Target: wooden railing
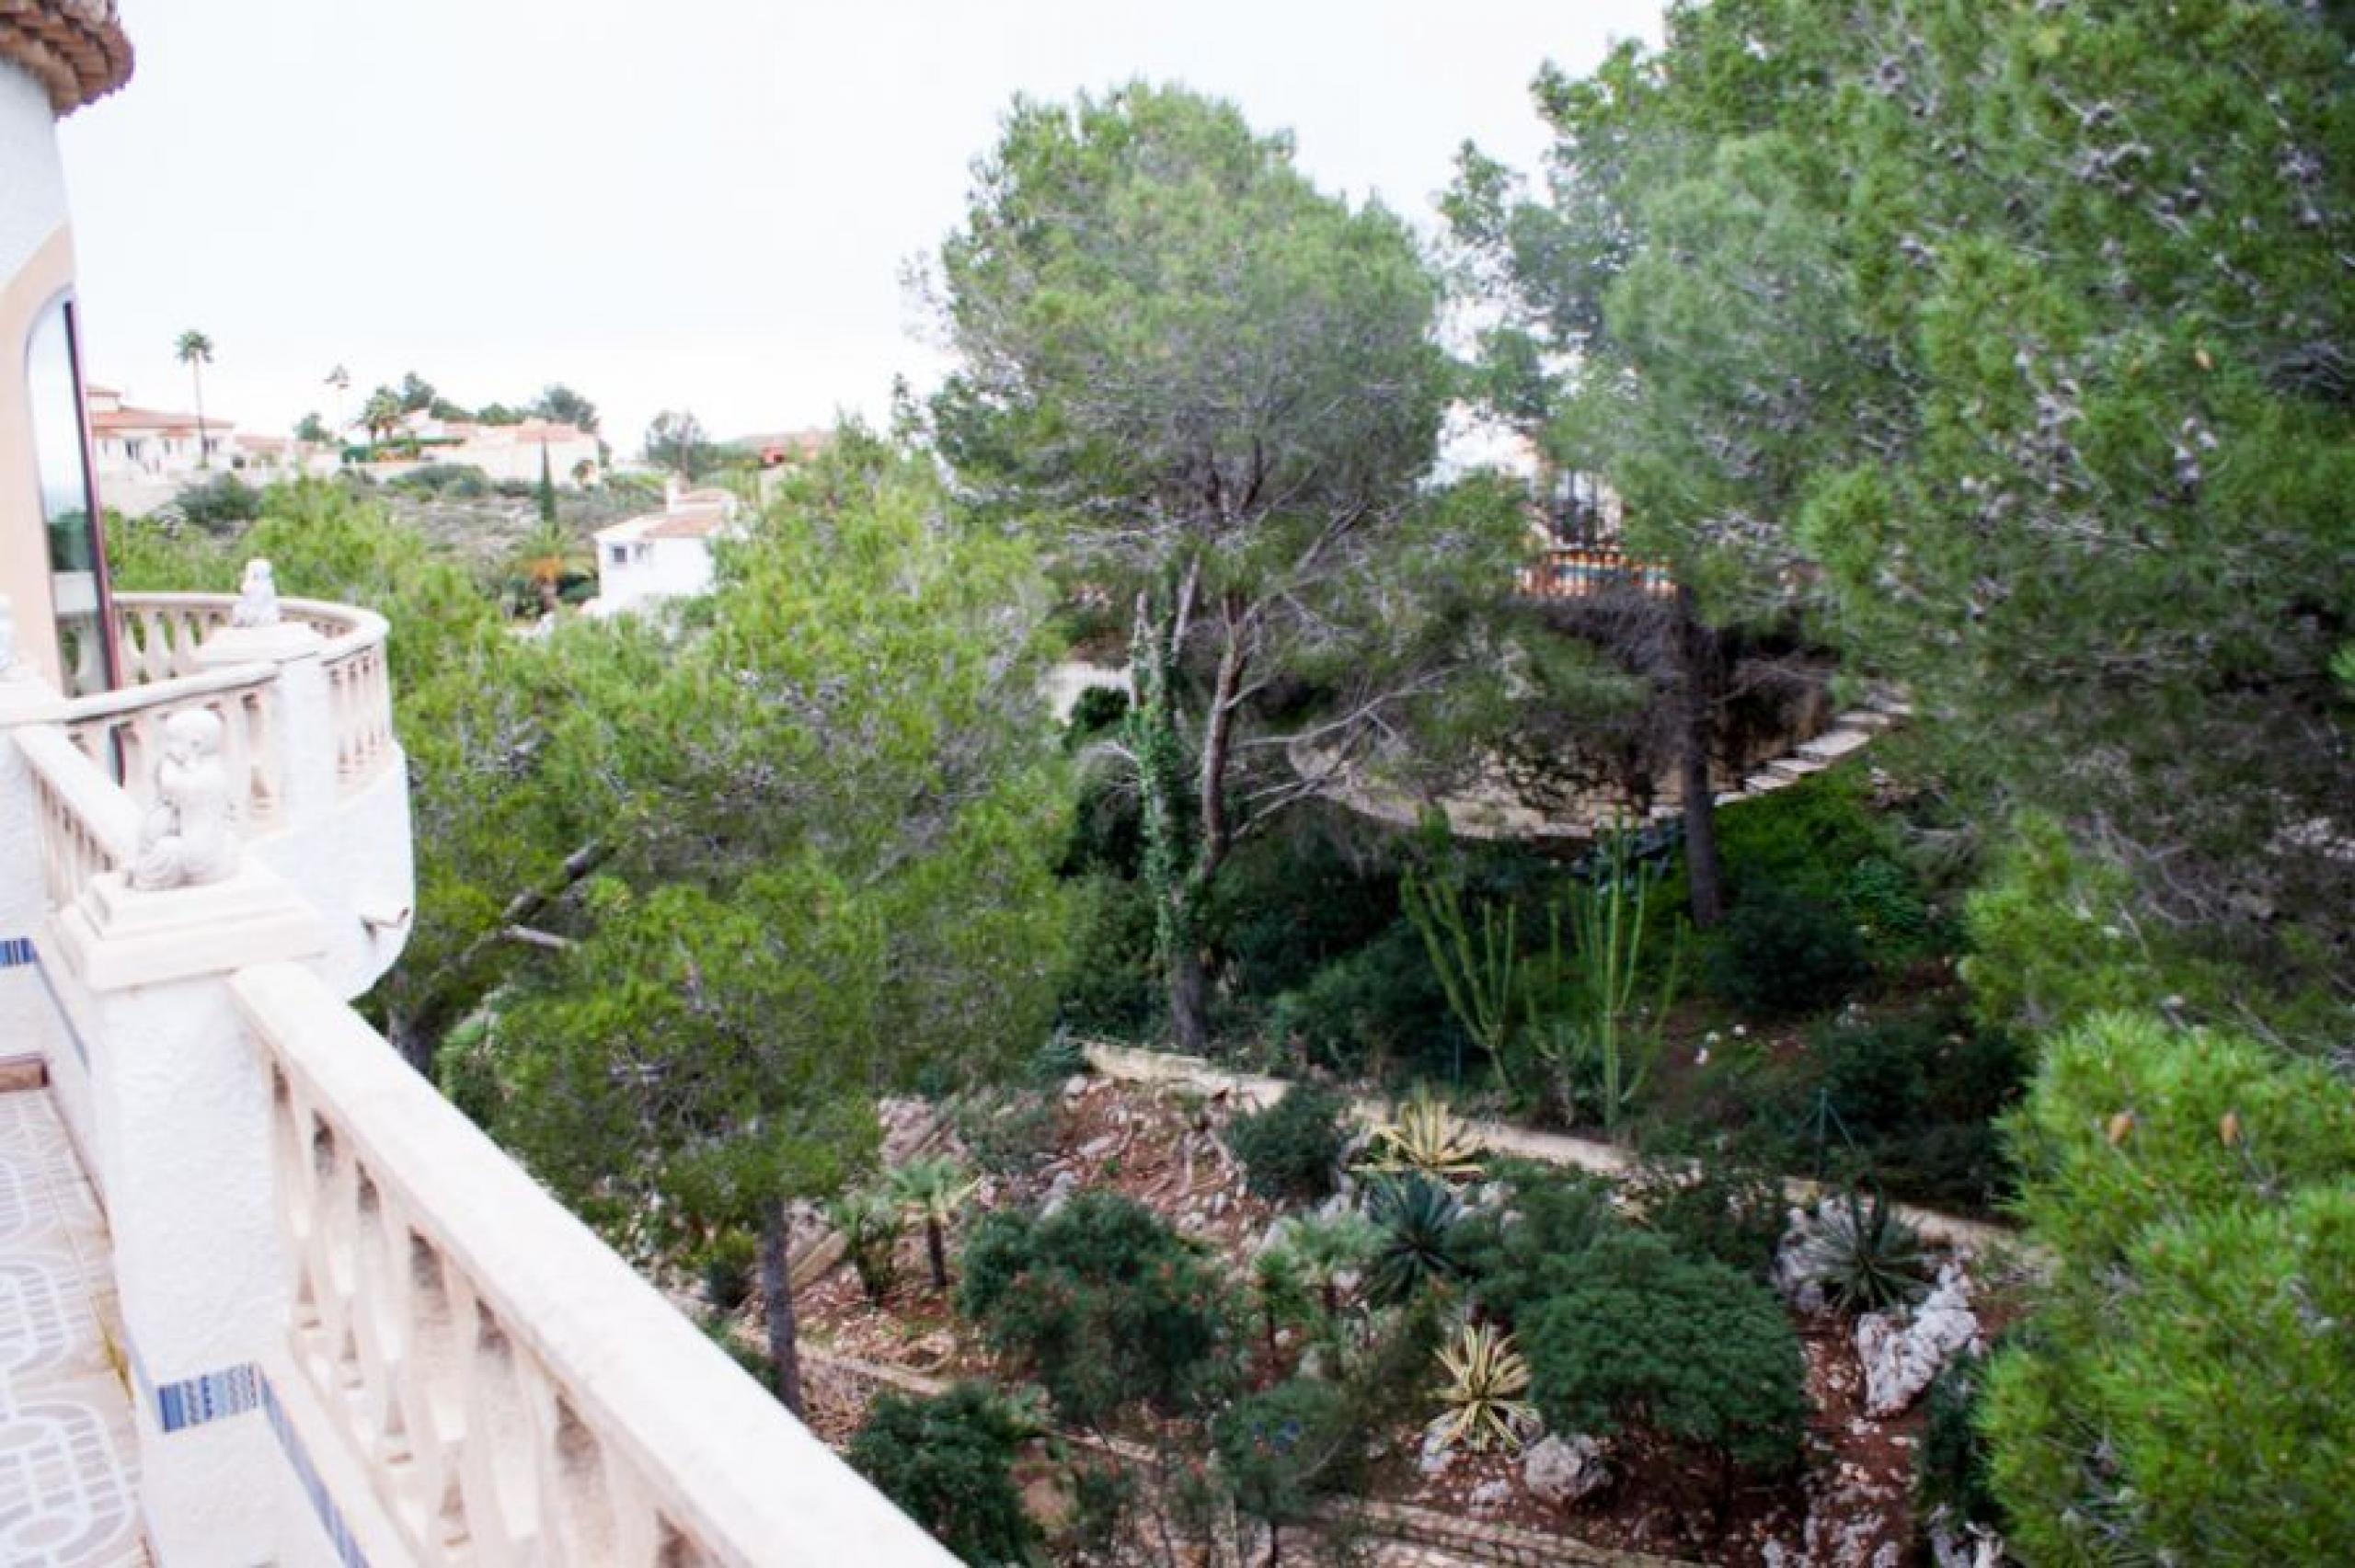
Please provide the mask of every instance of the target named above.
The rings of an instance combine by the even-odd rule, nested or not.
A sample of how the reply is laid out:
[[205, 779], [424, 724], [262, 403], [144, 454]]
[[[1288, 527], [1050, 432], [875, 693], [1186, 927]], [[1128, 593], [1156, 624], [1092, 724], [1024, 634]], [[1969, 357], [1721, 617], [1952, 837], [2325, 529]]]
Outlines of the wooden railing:
[[167, 679], [155, 683], [74, 699], [66, 706], [62, 722], [76, 749], [116, 780], [142, 809], [153, 804], [155, 763], [162, 754], [164, 727], [174, 715], [192, 709], [211, 710], [221, 722], [220, 759], [231, 786], [231, 803], [239, 832], [248, 836], [270, 830], [278, 823], [283, 794], [283, 761], [277, 735], [272, 687], [280, 673], [274, 664], [254, 663]]
[[136, 804], [57, 727], [29, 724], [14, 731], [15, 741], [30, 774], [42, 860], [46, 905], [52, 910], [69, 905], [100, 873], [129, 868], [136, 855], [140, 817]]
[[301, 966], [267, 964], [236, 974], [231, 987], [265, 1059], [272, 1098], [276, 1200], [288, 1270], [285, 1355], [265, 1359], [265, 1376], [300, 1380], [303, 1407], [320, 1412], [350, 1471], [366, 1474], [373, 1496], [342, 1521], [359, 1538], [375, 1525], [396, 1539], [368, 1549], [370, 1558], [431, 1564], [948, 1564], [951, 1559], [839, 1460], [579, 1221], [565, 1211]]
[[1610, 544], [1549, 548], [1518, 576], [1516, 588], [1521, 596], [1546, 600], [1576, 600], [1634, 590], [1648, 598], [1672, 597], [1676, 586], [1665, 563], [1637, 558]]

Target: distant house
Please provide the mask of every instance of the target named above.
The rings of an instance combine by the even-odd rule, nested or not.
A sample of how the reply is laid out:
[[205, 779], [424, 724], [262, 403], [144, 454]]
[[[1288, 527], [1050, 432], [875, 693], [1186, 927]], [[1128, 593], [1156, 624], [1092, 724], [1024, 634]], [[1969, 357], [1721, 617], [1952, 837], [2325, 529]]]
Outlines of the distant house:
[[740, 504], [733, 493], [720, 489], [683, 489], [674, 479], [667, 490], [664, 509], [636, 517], [595, 533], [600, 594], [583, 608], [589, 615], [604, 616], [638, 610], [661, 601], [708, 592], [714, 582], [713, 542], [738, 530]]
[[822, 452], [832, 441], [832, 432], [822, 429], [807, 429], [802, 430], [750, 435], [729, 444], [757, 452], [760, 465], [756, 480], [758, 498], [764, 507], [769, 504], [787, 473]]
[[371, 471], [388, 474], [426, 464], [474, 466], [493, 481], [537, 482], [545, 467], [556, 485], [574, 486], [603, 472], [598, 437], [571, 424], [532, 418], [511, 425], [489, 425], [468, 420], [441, 419], [420, 411], [405, 417], [402, 432], [419, 444], [418, 460], [398, 464], [370, 464]]
[[98, 483], [103, 490], [109, 485], [148, 486], [175, 485], [195, 476], [200, 469], [230, 467], [236, 423], [209, 415], [201, 422], [195, 414], [126, 406], [118, 389], [92, 383], [85, 388]]

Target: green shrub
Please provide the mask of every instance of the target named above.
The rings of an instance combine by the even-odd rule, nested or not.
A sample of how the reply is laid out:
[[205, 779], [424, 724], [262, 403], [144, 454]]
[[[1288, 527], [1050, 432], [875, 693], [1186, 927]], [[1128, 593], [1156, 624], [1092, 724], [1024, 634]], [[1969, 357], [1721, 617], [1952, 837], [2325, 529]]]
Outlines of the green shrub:
[[843, 1237], [845, 1253], [869, 1301], [879, 1303], [888, 1295], [895, 1280], [895, 1247], [903, 1228], [904, 1213], [900, 1201], [890, 1192], [878, 1188], [865, 1188], [844, 1193], [825, 1205], [824, 1218]]
[[1683, 1449], [1759, 1472], [1781, 1470], [1798, 1459], [1805, 1432], [1804, 1362], [1798, 1336], [1772, 1292], [1757, 1281], [1714, 1261], [1680, 1256], [1660, 1237], [1623, 1230], [1592, 1245], [1566, 1288], [1526, 1311], [1516, 1334], [1533, 1372], [1532, 1397], [1554, 1430], [1600, 1434], [1639, 1427]]
[[1467, 1043], [1412, 927], [1402, 920], [1360, 948], [1316, 969], [1305, 981], [1276, 997], [1269, 1012], [1268, 1033], [1303, 1062], [1349, 1075], [1384, 1076], [1394, 1069], [1443, 1072], [1452, 1079], [1461, 1078]]
[[1315, 1084], [1296, 1084], [1269, 1107], [1235, 1117], [1224, 1131], [1225, 1143], [1245, 1166], [1247, 1185], [1252, 1191], [1270, 1199], [1315, 1200], [1333, 1191], [1338, 1160], [1351, 1134], [1345, 1120], [1350, 1104], [1344, 1095]]
[[1066, 746], [1074, 748], [1100, 738], [1119, 726], [1126, 717], [1132, 706], [1127, 692], [1112, 686], [1091, 686], [1081, 691], [1074, 704], [1066, 727]]
[[1588, 1249], [1617, 1225], [1606, 1182], [1592, 1176], [1523, 1162], [1500, 1169], [1496, 1175], [1510, 1185], [1508, 1202], [1466, 1222], [1460, 1249], [1477, 1301], [1484, 1310], [1515, 1323], [1533, 1305], [1564, 1289]]
[[1944, 1509], [1950, 1529], [1976, 1524], [2002, 1532], [2001, 1517], [1992, 1488], [1988, 1446], [1979, 1423], [1987, 1364], [1980, 1356], [1965, 1355], [1949, 1361], [1932, 1381], [1924, 1399], [1924, 1419], [1917, 1450], [1913, 1483], [1917, 1516], [1926, 1519]]
[[221, 537], [235, 534], [262, 515], [264, 493], [232, 474], [228, 473], [184, 486], [176, 494], [173, 503], [188, 523], [208, 534]]
[[2048, 1041], [2038, 1082], [2008, 1124], [2023, 1170], [2020, 1210], [2055, 1265], [2030, 1331], [1993, 1359], [1986, 1395], [1993, 1485], [2023, 1557], [2062, 1564], [2142, 1561], [2245, 1564], [2355, 1562], [2355, 1359], [2346, 1325], [2355, 1322], [2355, 1103], [2336, 1073], [2230, 1034], [2177, 1029], [2154, 1020], [2106, 1013]]
[[977, 1167], [999, 1175], [1026, 1174], [1037, 1166], [1040, 1157], [1055, 1149], [1060, 1130], [1055, 1100], [1036, 1093], [982, 1091], [954, 1101], [950, 1118], [960, 1140]]
[[1943, 1008], [1930, 1010], [1867, 1023], [1841, 1019], [1818, 1031], [1811, 1040], [1811, 1070], [1799, 1073], [1790, 1085], [1789, 1115], [1818, 1174], [1866, 1177], [1892, 1192], [1921, 1201], [1982, 1210], [1992, 1208], [2010, 1192], [2014, 1173], [1994, 1124], [2016, 1101], [2028, 1071], [2026, 1053], [2008, 1031], [1973, 1026]]
[[957, 1303], [961, 1313], [981, 1326], [994, 1348], [1028, 1363], [1066, 1419], [1095, 1423], [1138, 1399], [1168, 1412], [1187, 1408], [1221, 1389], [1231, 1368], [1231, 1312], [1217, 1272], [1171, 1228], [1144, 1207], [1117, 1194], [1082, 1192], [1052, 1216], [1040, 1219], [1003, 1211], [989, 1214], [975, 1227], [966, 1246]]
[[1074, 1033], [1135, 1040], [1152, 1032], [1164, 1006], [1156, 966], [1154, 910], [1141, 885], [1097, 873], [1086, 876], [1077, 885], [1074, 914], [1075, 936], [1059, 994], [1056, 1026]]
[[1238, 1400], [1219, 1413], [1212, 1425], [1212, 1441], [1238, 1509], [1275, 1528], [1310, 1517], [1320, 1498], [1349, 1488], [1363, 1470], [1364, 1436], [1345, 1390], [1332, 1383], [1313, 1379], [1295, 1379]]
[[1384, 868], [1368, 866], [1346, 852], [1345, 841], [1359, 830], [1338, 808], [1319, 807], [1287, 818], [1284, 830], [1248, 842], [1235, 852], [1214, 882], [1205, 922], [1220, 956], [1222, 975], [1233, 994], [1250, 1005], [1263, 1006], [1280, 993], [1304, 984], [1316, 970], [1377, 937], [1399, 914], [1396, 878]]
[[1023, 1446], [1034, 1434], [1028, 1421], [983, 1383], [964, 1382], [934, 1398], [917, 1398], [892, 1391], [880, 1393], [845, 1451], [849, 1463], [960, 1559], [973, 1564], [1026, 1561], [1039, 1539], [1012, 1472]]
[[1365, 1276], [1368, 1298], [1379, 1305], [1407, 1301], [1433, 1287], [1462, 1278], [1467, 1270], [1462, 1252], [1462, 1202], [1447, 1185], [1419, 1173], [1375, 1179], [1367, 1190], [1366, 1215], [1382, 1231]]
[[758, 1239], [747, 1231], [729, 1229], [713, 1237], [703, 1249], [698, 1262], [706, 1299], [719, 1314], [726, 1315], [734, 1313], [751, 1297], [758, 1261]]
[[1625, 1190], [1645, 1228], [1665, 1238], [1683, 1255], [1708, 1259], [1759, 1279], [1767, 1276], [1786, 1222], [1786, 1201], [1780, 1175], [1763, 1139], [1739, 1136], [1681, 1145], [1673, 1154], [1659, 1144], [1639, 1162]]
[[1022, 1077], [1026, 1082], [1041, 1090], [1058, 1088], [1071, 1078], [1086, 1073], [1091, 1069], [1086, 1050], [1077, 1039], [1058, 1030], [1040, 1045], [1024, 1066]]
[[1748, 1014], [1789, 1015], [1821, 1010], [1838, 1002], [1870, 972], [1852, 916], [1838, 898], [1767, 883], [1744, 890], [1706, 947], [1704, 972], [1710, 992]]

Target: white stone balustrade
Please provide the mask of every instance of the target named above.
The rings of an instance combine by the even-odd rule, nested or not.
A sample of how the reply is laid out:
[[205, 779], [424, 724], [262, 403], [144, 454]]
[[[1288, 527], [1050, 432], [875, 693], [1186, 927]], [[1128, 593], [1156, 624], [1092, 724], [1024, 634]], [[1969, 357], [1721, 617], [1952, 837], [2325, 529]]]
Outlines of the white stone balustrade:
[[265, 1354], [261, 1368], [286, 1422], [308, 1452], [330, 1446], [343, 1470], [368, 1477], [369, 1497], [338, 1499], [342, 1527], [370, 1562], [505, 1564], [947, 1564], [951, 1559], [836, 1459], [571, 1215], [561, 1208], [299, 965], [271, 964], [240, 972], [231, 988], [267, 1062], [289, 1315], [285, 1343]]
[[332, 717], [339, 787], [347, 794], [365, 784], [395, 753], [384, 624], [378, 619], [373, 630], [362, 627], [333, 641], [322, 657]]
[[152, 804], [155, 761], [161, 755], [164, 727], [174, 714], [191, 709], [210, 710], [222, 721], [222, 761], [233, 784], [236, 825], [244, 836], [267, 832], [277, 825], [283, 791], [273, 688], [280, 671], [274, 663], [254, 663], [178, 676], [149, 684], [71, 700], [60, 717], [75, 745], [97, 765], [113, 774], [142, 808]]
[[26, 765], [41, 860], [47, 908], [58, 910], [76, 900], [100, 874], [128, 868], [136, 852], [140, 815], [137, 804], [58, 728], [36, 724], [16, 732], [16, 746]]

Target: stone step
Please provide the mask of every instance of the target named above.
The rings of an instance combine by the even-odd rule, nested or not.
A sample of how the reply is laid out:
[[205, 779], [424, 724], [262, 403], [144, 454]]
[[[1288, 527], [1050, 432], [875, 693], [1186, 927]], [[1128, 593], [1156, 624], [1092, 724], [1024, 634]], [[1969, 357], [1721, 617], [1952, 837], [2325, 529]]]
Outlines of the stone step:
[[1870, 734], [1858, 729], [1834, 728], [1803, 743], [1797, 749], [1800, 757], [1827, 763], [1833, 762], [1867, 746], [1871, 738]]
[[1896, 727], [1897, 722], [1892, 716], [1878, 710], [1867, 707], [1859, 707], [1838, 714], [1831, 723], [1833, 729], [1858, 729], [1872, 733], [1883, 732]]
[[1744, 794], [1752, 795], [1767, 793], [1786, 787], [1797, 780], [1767, 770], [1748, 776], [1744, 781]]
[[1766, 764], [1765, 772], [1777, 773], [1794, 782], [1824, 769], [1827, 764], [1800, 756], [1793, 755], [1778, 758]]

